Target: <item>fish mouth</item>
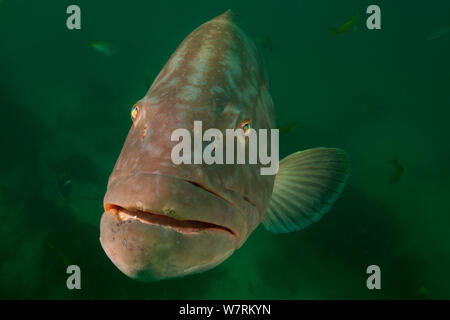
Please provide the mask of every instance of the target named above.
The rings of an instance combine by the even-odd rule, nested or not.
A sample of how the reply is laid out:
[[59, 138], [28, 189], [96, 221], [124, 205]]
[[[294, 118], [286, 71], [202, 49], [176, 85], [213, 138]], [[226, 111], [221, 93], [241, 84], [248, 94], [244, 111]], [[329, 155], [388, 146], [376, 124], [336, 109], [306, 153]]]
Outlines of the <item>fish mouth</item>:
[[256, 210], [232, 192], [225, 190], [218, 190], [203, 183], [184, 178], [152, 173], [137, 173], [133, 174], [116, 176], [110, 179], [104, 201], [104, 208], [105, 212], [111, 211], [119, 222], [126, 221], [127, 223], [134, 222], [148, 226], [170, 229], [189, 236], [207, 231], [232, 236], [237, 242], [239, 247], [246, 239], [248, 232], [248, 224], [244, 210]]
[[172, 229], [177, 232], [187, 234], [197, 233], [206, 230], [210, 230], [218, 232], [224, 232], [229, 234], [236, 238], [239, 238], [235, 231], [227, 227], [213, 223], [196, 220], [185, 220], [177, 219], [161, 213], [146, 211], [142, 211], [134, 209], [128, 209], [112, 204], [105, 204], [105, 211], [110, 212], [116, 215], [119, 221], [123, 222], [129, 220], [134, 221], [138, 221], [145, 224], [155, 225]]

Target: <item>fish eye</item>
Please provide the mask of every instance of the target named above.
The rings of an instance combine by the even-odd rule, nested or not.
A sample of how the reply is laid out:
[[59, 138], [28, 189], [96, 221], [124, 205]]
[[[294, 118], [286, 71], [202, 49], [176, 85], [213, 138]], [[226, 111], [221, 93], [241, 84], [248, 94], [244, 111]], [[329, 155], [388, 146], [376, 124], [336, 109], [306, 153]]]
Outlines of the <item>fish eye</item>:
[[136, 120], [140, 110], [139, 106], [136, 104], [134, 104], [131, 111], [131, 117], [134, 123], [135, 119]]
[[248, 136], [250, 133], [250, 128], [251, 130], [250, 122], [252, 122], [248, 119], [244, 121], [243, 121], [240, 126], [243, 130], [245, 135]]

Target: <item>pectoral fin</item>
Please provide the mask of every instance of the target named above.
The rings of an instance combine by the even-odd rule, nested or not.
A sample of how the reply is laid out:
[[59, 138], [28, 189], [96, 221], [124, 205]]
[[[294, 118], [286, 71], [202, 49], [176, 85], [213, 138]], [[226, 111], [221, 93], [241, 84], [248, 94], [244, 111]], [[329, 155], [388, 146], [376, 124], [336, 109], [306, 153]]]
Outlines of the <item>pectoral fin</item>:
[[339, 196], [347, 181], [350, 171], [349, 161], [345, 152], [339, 149], [331, 148], [316, 148], [294, 153], [280, 161], [279, 170], [275, 178], [273, 193], [262, 222], [266, 229], [275, 233], [285, 233], [302, 229], [320, 219], [330, 208]]

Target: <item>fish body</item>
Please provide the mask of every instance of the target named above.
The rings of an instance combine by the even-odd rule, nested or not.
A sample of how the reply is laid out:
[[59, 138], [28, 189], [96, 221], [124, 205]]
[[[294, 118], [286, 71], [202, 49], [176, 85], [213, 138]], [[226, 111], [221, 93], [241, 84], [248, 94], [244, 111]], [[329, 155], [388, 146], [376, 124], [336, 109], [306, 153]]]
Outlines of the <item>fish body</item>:
[[359, 14], [355, 14], [352, 18], [340, 26], [336, 28], [332, 28], [331, 31], [331, 36], [344, 33], [355, 29], [359, 20]]
[[446, 26], [448, 27], [443, 27], [438, 29], [428, 35], [426, 39], [430, 41], [439, 39], [450, 34], [450, 26]]
[[110, 56], [114, 54], [115, 54], [116, 51], [114, 47], [109, 42], [103, 41], [100, 41], [96, 42], [89, 44], [89, 48], [90, 47], [97, 51], [106, 56]]
[[416, 292], [416, 294], [421, 295], [427, 296], [428, 294], [428, 289], [423, 285], [421, 285], [419, 289]]
[[279, 132], [282, 133], [292, 134], [292, 129], [299, 124], [297, 123], [299, 122], [289, 122], [279, 128]]
[[44, 243], [46, 246], [48, 248], [56, 254], [65, 267], [67, 267], [72, 264], [71, 263], [70, 260], [66, 255], [61, 252], [61, 250], [54, 246], [53, 243], [48, 240], [44, 240]]
[[388, 162], [394, 166], [393, 170], [389, 175], [388, 183], [395, 183], [400, 182], [403, 175], [405, 171], [405, 168], [401, 165], [397, 159], [398, 158], [395, 158], [392, 160]]
[[68, 180], [61, 181], [58, 185], [59, 190], [62, 196], [66, 197], [71, 193], [72, 189], [72, 180], [68, 179]]
[[[211, 164], [174, 164], [171, 159], [171, 150], [176, 144], [171, 138], [171, 133], [178, 128], [186, 128], [194, 133], [193, 121], [202, 121], [203, 129], [216, 128], [222, 131], [239, 128], [242, 123], [251, 119], [252, 129], [276, 129], [273, 103], [269, 90], [267, 75], [260, 54], [251, 40], [236, 24], [231, 10], [221, 15], [199, 27], [186, 37], [158, 75], [145, 96], [132, 109], [133, 123], [109, 180], [104, 200], [104, 211], [100, 224], [100, 241], [107, 255], [119, 269], [131, 278], [146, 281], [176, 277], [208, 270], [224, 261], [237, 249], [242, 246], [253, 231], [261, 222], [272, 232], [286, 232], [297, 230], [317, 220], [325, 207], [333, 202], [345, 183], [348, 172], [344, 153], [336, 149], [325, 149], [305, 151], [299, 156], [295, 154], [281, 161], [279, 173], [275, 175], [260, 175], [262, 164]], [[329, 156], [337, 158], [331, 163], [343, 166], [339, 182], [322, 192], [316, 204], [316, 214], [311, 206], [314, 202], [308, 195], [301, 193], [303, 210], [298, 210], [298, 206], [287, 204], [287, 210], [280, 210], [279, 202], [284, 203], [286, 196], [277, 191], [276, 184], [296, 192], [296, 176], [300, 166], [310, 168], [312, 160], [316, 161], [314, 167], [321, 168], [322, 164], [330, 164]], [[282, 174], [293, 178], [286, 182]], [[328, 204], [321, 204], [324, 196]], [[272, 201], [275, 194], [278, 202]]]

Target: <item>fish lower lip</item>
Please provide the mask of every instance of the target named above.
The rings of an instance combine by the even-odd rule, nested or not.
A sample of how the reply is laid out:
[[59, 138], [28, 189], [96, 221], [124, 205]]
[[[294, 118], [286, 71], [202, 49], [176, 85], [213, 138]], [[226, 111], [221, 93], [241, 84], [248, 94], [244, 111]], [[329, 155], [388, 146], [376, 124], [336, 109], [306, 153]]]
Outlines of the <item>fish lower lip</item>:
[[142, 211], [130, 210], [114, 205], [108, 205], [105, 207], [106, 211], [114, 212], [120, 221], [133, 220], [137, 220], [142, 223], [157, 225], [168, 227], [180, 233], [193, 233], [205, 230], [212, 230], [226, 232], [237, 238], [237, 234], [232, 230], [226, 227], [212, 223], [194, 220], [181, 220], [161, 214], [157, 213]]

